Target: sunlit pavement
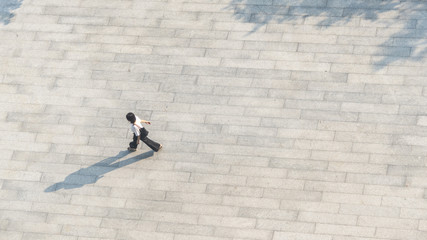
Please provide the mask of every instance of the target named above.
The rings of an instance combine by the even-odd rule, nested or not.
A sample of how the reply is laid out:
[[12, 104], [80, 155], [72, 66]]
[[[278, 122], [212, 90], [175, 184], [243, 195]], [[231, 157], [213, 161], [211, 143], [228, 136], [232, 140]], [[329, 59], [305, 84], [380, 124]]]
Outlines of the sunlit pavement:
[[[367, 0], [168, 0], [0, 0], [0, 240], [92, 240], [96, 239], [149, 240], [427, 240], [427, 157], [427, 1]], [[125, 114], [131, 112], [151, 122], [149, 137], [163, 144], [163, 150], [154, 154], [145, 144], [134, 153], [126, 150], [132, 137]]]

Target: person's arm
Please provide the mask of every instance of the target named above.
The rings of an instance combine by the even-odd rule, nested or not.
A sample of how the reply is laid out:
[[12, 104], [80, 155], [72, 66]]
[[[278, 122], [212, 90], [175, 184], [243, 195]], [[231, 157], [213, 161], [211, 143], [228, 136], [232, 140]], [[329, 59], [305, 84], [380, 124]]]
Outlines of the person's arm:
[[137, 138], [137, 143], [139, 146], [140, 140], [140, 135], [138, 135]]
[[150, 126], [151, 122], [144, 120], [142, 120], [139, 122], [149, 124]]

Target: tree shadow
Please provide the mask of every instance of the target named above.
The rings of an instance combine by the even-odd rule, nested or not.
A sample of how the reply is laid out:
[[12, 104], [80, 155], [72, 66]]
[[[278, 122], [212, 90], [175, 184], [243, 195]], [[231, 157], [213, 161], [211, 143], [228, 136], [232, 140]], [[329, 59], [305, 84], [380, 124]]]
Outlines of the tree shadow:
[[45, 192], [52, 192], [57, 191], [61, 189], [70, 189], [79, 188], [85, 185], [95, 183], [107, 173], [117, 169], [131, 164], [150, 157], [155, 153], [152, 151], [146, 152], [137, 156], [118, 162], [114, 163], [116, 161], [128, 155], [130, 151], [120, 151], [117, 155], [113, 157], [107, 158], [101, 161], [86, 168], [83, 168], [69, 175], [61, 182], [56, 183], [52, 185], [45, 189]]
[[15, 16], [13, 12], [14, 10], [18, 9], [21, 5], [23, 1], [24, 0], [0, 0], [0, 23], [4, 25], [5, 25], [9, 24], [11, 19]]
[[[383, 39], [382, 43], [377, 44], [378, 51], [369, 54], [374, 57], [372, 61], [377, 71], [378, 70], [394, 62], [402, 60], [418, 61], [426, 56], [427, 52], [427, 27], [422, 26], [427, 23], [427, 1], [401, 1], [401, 2], [390, 0], [231, 0], [226, 9], [232, 10], [235, 18], [240, 21], [254, 24], [253, 29], [247, 34], [249, 35], [261, 30], [265, 31], [264, 27], [271, 23], [305, 24], [306, 19], [310, 19], [314, 26], [317, 26], [321, 31], [334, 26], [345, 26], [352, 21], [361, 19], [359, 24], [378, 26], [383, 31], [383, 35], [377, 32], [372, 38]], [[388, 29], [391, 33], [386, 33]]]

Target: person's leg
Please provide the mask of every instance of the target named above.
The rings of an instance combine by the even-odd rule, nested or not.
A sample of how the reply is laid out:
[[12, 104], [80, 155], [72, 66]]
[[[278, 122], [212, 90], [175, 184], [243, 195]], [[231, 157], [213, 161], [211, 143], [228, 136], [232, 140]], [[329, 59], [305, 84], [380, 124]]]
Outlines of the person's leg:
[[137, 149], [138, 144], [137, 141], [138, 138], [137, 137], [134, 133], [133, 136], [133, 140], [134, 141], [130, 142], [128, 149], [130, 151], [136, 151]]
[[143, 141], [143, 142], [154, 151], [156, 152], [160, 150], [162, 147], [162, 145], [152, 140], [147, 137], [141, 140]]

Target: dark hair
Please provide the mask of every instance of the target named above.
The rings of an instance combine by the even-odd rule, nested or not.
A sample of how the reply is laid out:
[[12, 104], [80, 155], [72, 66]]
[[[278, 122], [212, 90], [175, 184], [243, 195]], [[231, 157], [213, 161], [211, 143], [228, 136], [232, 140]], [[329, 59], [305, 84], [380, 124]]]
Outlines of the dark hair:
[[126, 119], [132, 123], [135, 123], [136, 119], [135, 115], [131, 112], [130, 112], [126, 115]]

